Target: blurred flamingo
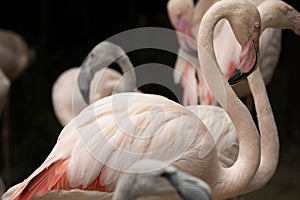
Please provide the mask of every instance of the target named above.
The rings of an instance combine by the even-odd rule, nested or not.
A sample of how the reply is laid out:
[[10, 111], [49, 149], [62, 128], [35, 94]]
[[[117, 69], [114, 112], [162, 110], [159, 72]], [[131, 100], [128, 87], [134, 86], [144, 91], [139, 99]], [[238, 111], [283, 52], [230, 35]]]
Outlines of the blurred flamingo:
[[[241, 61], [243, 65], [240, 69], [254, 68], [257, 63], [256, 48], [259, 39], [260, 19], [258, 11], [252, 3], [245, 1], [228, 0], [215, 3], [203, 18], [199, 31], [203, 35], [198, 38], [199, 44], [205, 50], [199, 54], [201, 62], [205, 61], [207, 65], [203, 65], [203, 73], [211, 89], [231, 119], [236, 129], [239, 140], [239, 153], [235, 164], [228, 168], [222, 167], [218, 161], [216, 148], [212, 137], [198, 117], [185, 107], [161, 96], [148, 94], [134, 93], [121, 93], [100, 99], [89, 106], [67, 124], [61, 133], [56, 145], [44, 163], [24, 181], [8, 190], [4, 195], [2, 199], [30, 199], [34, 196], [41, 196], [50, 190], [69, 189], [76, 188], [89, 190], [114, 191], [116, 183], [120, 176], [133, 163], [138, 160], [149, 157], [170, 163], [180, 170], [204, 180], [211, 186], [213, 199], [220, 199], [242, 194], [256, 172], [260, 161], [260, 151], [257, 129], [248, 110], [237, 97], [218, 68], [216, 60], [210, 61], [209, 57], [215, 58], [212, 41], [206, 38], [212, 38], [214, 25], [221, 19], [225, 17], [230, 21], [238, 40], [246, 51], [255, 56], [242, 56]], [[242, 12], [246, 15], [238, 15]]]
[[[133, 65], [121, 47], [115, 44], [105, 41], [104, 41], [94, 47], [82, 64], [81, 67], [73, 68], [69, 69], [61, 74], [53, 85], [52, 94], [52, 101], [55, 114], [61, 125], [64, 126], [82, 110], [91, 103], [97, 100], [110, 95], [114, 93], [130, 91], [134, 91], [136, 84], [136, 78]], [[123, 76], [115, 70], [106, 67], [113, 62], [116, 62], [120, 67], [124, 74]], [[83, 95], [80, 93], [77, 80], [86, 86]], [[95, 76], [91, 74], [95, 72]]]
[[26, 68], [32, 61], [34, 56], [34, 52], [29, 48], [26, 42], [22, 36], [12, 31], [8, 30], [0, 29], [0, 92], [0, 112], [3, 111], [2, 120], [3, 120], [2, 135], [2, 140], [4, 159], [4, 172], [6, 181], [9, 185], [10, 181], [10, 161], [9, 134], [10, 130], [9, 128], [10, 124], [9, 99], [9, 93], [10, 85]]

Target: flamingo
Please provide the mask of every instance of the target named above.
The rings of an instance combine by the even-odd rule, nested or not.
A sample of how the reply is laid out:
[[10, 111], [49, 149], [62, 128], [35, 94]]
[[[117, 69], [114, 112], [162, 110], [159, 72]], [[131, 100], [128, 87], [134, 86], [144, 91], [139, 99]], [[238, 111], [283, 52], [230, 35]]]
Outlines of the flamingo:
[[[196, 72], [193, 66], [198, 65], [198, 61], [190, 54], [182, 48], [179, 50], [181, 55], [184, 55], [185, 60], [178, 55], [175, 68], [178, 72], [174, 74], [175, 83], [180, 83], [180, 73], [182, 76], [181, 82], [184, 89], [183, 101], [184, 105], [193, 105], [198, 103], [210, 105], [217, 105], [216, 98], [212, 97], [200, 72]], [[231, 29], [227, 22], [220, 23], [219, 29], [215, 31], [215, 38], [214, 43], [216, 51], [217, 59], [224, 74], [229, 77], [232, 73], [238, 60], [240, 49], [240, 47], [235, 39]], [[273, 73], [277, 65], [281, 49], [281, 30], [269, 28], [262, 34], [260, 43], [261, 55], [261, 60], [260, 58], [262, 73], [267, 85], [270, 81]], [[192, 25], [194, 24], [193, 30], [198, 30], [196, 25], [201, 19], [202, 13], [205, 11], [207, 2], [213, 2], [211, 1], [199, 1], [196, 6], [194, 13], [194, 19]], [[234, 89], [241, 98], [249, 95], [249, 87], [246, 81], [241, 81], [234, 85]], [[256, 5], [260, 5], [263, 2], [268, 2], [264, 5], [269, 5], [276, 4], [277, 0], [268, 0], [264, 1], [260, 0], [252, 0]], [[291, 12], [293, 16], [297, 15], [296, 11]], [[293, 19], [295, 24], [299, 23], [297, 19]], [[224, 46], [226, 46], [226, 52], [222, 51]], [[264, 22], [265, 13], [262, 19]], [[202, 8], [203, 3], [203, 10], [197, 8]], [[196, 79], [195, 73], [198, 75]], [[262, 9], [265, 6], [261, 6]], [[196, 85], [198, 80], [198, 86]], [[297, 34], [298, 29], [295, 33]]]
[[[104, 41], [94, 47], [81, 66], [82, 72], [80, 74], [80, 67], [72, 68], [62, 73], [57, 79], [52, 88], [52, 100], [54, 111], [61, 125], [64, 126], [82, 110], [89, 104], [97, 100], [110, 95], [116, 92], [133, 91], [136, 84], [136, 78], [132, 64], [127, 56], [121, 47], [110, 42]], [[106, 68], [111, 62], [115, 62], [122, 68], [123, 73], [127, 75], [122, 78], [122, 75], [115, 70]], [[80, 94], [77, 82], [77, 77], [79, 81], [87, 85], [87, 91], [82, 95]], [[92, 71], [97, 71], [94, 77], [89, 74]]]
[[[256, 174], [248, 185], [248, 192], [253, 191], [263, 186], [268, 182], [275, 172], [278, 163], [279, 149], [279, 143], [278, 134], [275, 121], [273, 116], [272, 111], [264, 84], [263, 76], [259, 69], [248, 76], [249, 85], [252, 93], [257, 114], [260, 133], [261, 159], [260, 165]], [[200, 106], [188, 106], [188, 108], [196, 114], [205, 124], [213, 135], [217, 144], [218, 153], [219, 160], [227, 167], [231, 166], [237, 158], [238, 144], [235, 131], [230, 131], [234, 128], [227, 115], [223, 109], [212, 106], [198, 105]], [[298, 35], [300, 28], [299, 13], [296, 11], [289, 5], [282, 1], [273, 2], [271, 1], [266, 1], [261, 4], [258, 7], [262, 20], [262, 25], [261, 32], [263, 33], [269, 27], [280, 29], [291, 29]], [[222, 120], [223, 123], [219, 124], [215, 124], [213, 123], [218, 120]], [[223, 130], [220, 132], [214, 130], [216, 130]]]
[[34, 53], [28, 46], [26, 42], [22, 36], [12, 31], [8, 30], [0, 29], [0, 92], [0, 112], [3, 111], [3, 120], [2, 135], [1, 133], [2, 138], [4, 163], [4, 172], [6, 176], [6, 181], [9, 185], [10, 181], [10, 163], [9, 133], [10, 131], [9, 126], [10, 122], [9, 101], [9, 93], [10, 85], [26, 68], [32, 61], [34, 57]]
[[51, 192], [41, 197], [35, 198], [35, 200], [70, 199], [74, 200], [81, 199], [103, 199], [123, 200], [136, 199], [143, 199], [149, 197], [157, 199], [178, 199], [179, 195], [183, 199], [211, 200], [210, 195], [211, 191], [209, 186], [202, 180], [180, 171], [173, 166], [172, 166], [160, 161], [149, 159], [145, 159], [136, 162], [129, 168], [136, 172], [133, 173], [124, 174], [118, 182], [114, 193], [109, 193], [92, 191], [78, 190]]
[[34, 57], [34, 53], [28, 46], [26, 42], [23, 37], [13, 31], [1, 29], [0, 32], [0, 57], [1, 63], [0, 67], [5, 73], [8, 78], [12, 81], [16, 79], [26, 68], [32, 61]]
[[214, 4], [218, 0], [203, 1], [205, 0], [198, 1], [195, 7], [193, 1], [194, 0], [169, 0], [167, 6], [168, 13], [171, 23], [177, 32], [177, 36], [180, 47], [178, 51], [179, 55], [183, 55], [189, 62], [179, 56], [177, 56], [175, 67], [176, 72], [173, 74], [175, 83], [178, 84], [181, 79], [181, 84], [183, 88], [183, 105], [194, 105], [198, 103], [198, 98], [195, 92], [197, 89], [197, 81], [194, 77], [196, 72], [194, 68], [190, 66], [190, 63], [197, 65], [198, 61], [196, 47], [194, 40], [195, 39], [194, 34], [197, 30], [193, 27], [195, 26], [194, 21], [198, 24], [201, 20], [203, 15], [209, 7]]
[[[264, 84], [263, 76], [260, 69], [248, 76], [249, 85], [253, 95], [258, 121], [261, 138], [260, 144], [261, 148], [261, 160], [259, 168], [256, 174], [249, 184], [248, 192], [255, 190], [263, 186], [268, 182], [275, 172], [278, 163], [279, 145], [278, 133]], [[232, 124], [226, 113], [223, 109], [213, 106], [197, 105], [187, 107], [201, 119], [208, 128], [210, 132], [213, 136], [217, 144], [218, 154], [219, 159], [223, 165], [229, 167], [234, 163], [237, 157], [238, 147], [238, 143], [236, 133]], [[262, 18], [262, 25], [261, 32], [266, 31], [268, 27], [279, 29], [290, 29], [299, 34], [300, 27], [299, 18], [300, 14], [289, 5], [281, 1], [274, 2], [270, 1], [266, 1], [258, 6], [258, 9]], [[213, 123], [216, 121], [221, 121], [224, 123]]]
[[[42, 196], [50, 190], [66, 189], [67, 190], [79, 188], [88, 190], [113, 191], [120, 176], [133, 163], [138, 160], [149, 157], [170, 163], [178, 169], [202, 179], [210, 185], [213, 199], [220, 199], [239, 195], [243, 193], [249, 182], [255, 174], [259, 165], [260, 153], [258, 131], [249, 111], [239, 99], [226, 81], [218, 67], [214, 54], [212, 36], [215, 25], [220, 19], [225, 18], [230, 21], [236, 36], [245, 51], [250, 52], [241, 58], [240, 70], [256, 67], [257, 61], [256, 47], [259, 41], [260, 27], [260, 19], [259, 14], [255, 6], [247, 0], [237, 2], [233, 0], [228, 0], [215, 3], [204, 16], [199, 31], [203, 36], [198, 37], [199, 46], [198, 53], [203, 46], [204, 52], [199, 53], [200, 59], [204, 57], [213, 59], [213, 61], [207, 60], [202, 70], [205, 77], [216, 97], [229, 116], [236, 129], [239, 142], [239, 153], [236, 162], [229, 168], [222, 167], [218, 161], [216, 148], [212, 137], [200, 119], [185, 107], [162, 96], [129, 92], [116, 94], [100, 99], [86, 108], [76, 117], [69, 122], [62, 131], [55, 146], [43, 164], [26, 179], [21, 183], [11, 188], [3, 195], [3, 199], [30, 199], [35, 196]], [[209, 55], [200, 55], [206, 51]], [[246, 14], [241, 16], [241, 12]]]

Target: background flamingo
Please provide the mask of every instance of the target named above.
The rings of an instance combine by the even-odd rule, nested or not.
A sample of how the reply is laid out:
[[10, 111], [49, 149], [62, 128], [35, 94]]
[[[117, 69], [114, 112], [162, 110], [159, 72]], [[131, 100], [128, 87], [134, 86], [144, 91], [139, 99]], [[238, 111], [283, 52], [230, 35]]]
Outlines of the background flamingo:
[[[42, 166], [35, 171], [31, 176], [22, 183], [10, 189], [4, 199], [8, 198], [8, 194], [13, 192], [12, 200], [21, 195], [24, 200], [36, 194], [44, 194], [50, 189], [58, 189], [62, 186], [66, 189], [77, 188], [94, 189], [112, 191], [123, 167], [127, 168], [128, 164], [146, 154], [141, 154], [136, 158], [131, 158], [125, 153], [117, 152], [108, 145], [112, 144], [117, 145], [119, 149], [123, 149], [127, 152], [152, 152], [160, 149], [169, 141], [168, 148], [153, 154], [153, 158], [169, 159], [179, 152], [181, 147], [188, 147], [182, 158], [175, 155], [176, 159], [173, 163], [177, 168], [206, 180], [212, 188], [213, 198], [229, 197], [242, 193], [250, 180], [255, 173], [259, 163], [258, 135], [256, 127], [247, 108], [242, 104], [224, 78], [212, 64], [205, 69], [213, 71], [207, 73], [207, 79], [211, 79], [214, 74], [220, 76], [211, 82], [211, 86], [222, 106], [226, 107], [229, 115], [237, 130], [240, 146], [238, 158], [235, 164], [229, 168], [224, 168], [218, 163], [213, 140], [199, 119], [183, 106], [160, 96], [135, 93], [121, 93], [101, 99], [85, 109], [64, 128], [55, 147]], [[259, 14], [254, 5], [246, 1], [237, 2], [229, 0], [217, 3], [207, 15], [207, 19], [203, 23], [203, 28], [200, 27], [200, 32], [208, 31], [206, 37], [212, 37], [213, 24], [205, 24], [213, 19], [215, 23], [220, 19], [215, 17], [216, 13], [220, 18], [228, 16], [229, 20], [238, 16], [231, 16], [234, 12], [227, 12], [233, 8], [239, 11], [242, 10], [248, 14], [241, 20], [232, 21], [232, 27], [243, 24], [244, 28], [234, 30], [241, 31], [246, 31], [245, 34], [236, 34], [243, 46], [251, 51], [255, 50], [252, 45], [258, 43], [260, 24]], [[127, 135], [123, 135], [124, 131], [141, 137], [152, 135], [152, 131], [161, 131], [157, 126], [163, 125], [168, 131], [151, 138], [151, 140], [142, 141]], [[200, 38], [199, 42], [208, 52], [214, 54], [213, 49], [206, 39]], [[143, 123], [139, 128], [129, 127], [127, 121], [128, 114], [133, 123]], [[99, 151], [100, 160], [105, 159], [105, 165], [101, 164], [90, 152]], [[219, 89], [220, 86], [225, 88], [226, 94], [226, 100]], [[51, 174], [51, 180], [46, 179], [48, 175], [55, 171], [57, 175]], [[256, 58], [247, 63], [254, 66]], [[105, 121], [105, 128], [98, 131], [99, 129]], [[235, 106], [227, 106], [226, 102], [231, 102]], [[74, 131], [78, 131], [84, 135], [75, 134]], [[243, 124], [240, 119], [246, 120], [248, 122]], [[47, 181], [47, 189], [42, 181]], [[233, 176], [239, 177], [235, 180], [231, 180]], [[182, 119], [184, 123], [177, 127]], [[88, 144], [88, 151], [83, 143]], [[163, 113], [165, 117], [157, 116]], [[29, 192], [28, 187], [34, 189]], [[113, 169], [109, 166], [118, 167]], [[83, 179], [76, 177], [80, 175]], [[106, 137], [111, 138], [106, 141]]]
[[[52, 102], [55, 113], [61, 125], [64, 126], [84, 108], [90, 103], [102, 98], [110, 95], [116, 92], [133, 91], [136, 84], [136, 79], [133, 67], [129, 59], [121, 47], [112, 43], [104, 41], [97, 45], [89, 54], [83, 63], [81, 67], [69, 69], [60, 75], [53, 86], [52, 93]], [[116, 62], [121, 68], [125, 75], [123, 76], [115, 70], [107, 68], [112, 62]], [[79, 77], [82, 84], [88, 85], [86, 86], [85, 99], [80, 93], [77, 80]], [[91, 72], [94, 71], [95, 75], [89, 75], [85, 74], [78, 77], [80, 70]]]
[[9, 96], [10, 83], [14, 81], [25, 69], [30, 63], [33, 59], [34, 54], [32, 50], [30, 50], [26, 42], [22, 36], [12, 31], [8, 30], [0, 29], [0, 83], [0, 102], [0, 113], [3, 109], [2, 121], [3, 120], [2, 134], [1, 135], [2, 139], [4, 163], [4, 172], [6, 181], [10, 184], [10, 149], [9, 145], [10, 125], [10, 100]]

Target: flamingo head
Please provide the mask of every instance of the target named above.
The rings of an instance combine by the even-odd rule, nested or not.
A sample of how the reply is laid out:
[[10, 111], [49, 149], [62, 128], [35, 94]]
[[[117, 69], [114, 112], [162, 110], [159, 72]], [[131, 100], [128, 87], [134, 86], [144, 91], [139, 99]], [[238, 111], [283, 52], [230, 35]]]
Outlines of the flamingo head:
[[194, 5], [193, 0], [169, 0], [167, 6], [168, 14], [171, 22], [177, 31], [184, 32], [186, 25], [179, 21], [183, 21], [189, 24], [192, 22], [194, 10]]
[[233, 85], [237, 83], [248, 76], [249, 75], [257, 68], [259, 51], [259, 47], [260, 27], [260, 23], [255, 23], [251, 35], [248, 39], [244, 45], [242, 45], [242, 50], [240, 54], [240, 62], [238, 66], [228, 80], [229, 84]]

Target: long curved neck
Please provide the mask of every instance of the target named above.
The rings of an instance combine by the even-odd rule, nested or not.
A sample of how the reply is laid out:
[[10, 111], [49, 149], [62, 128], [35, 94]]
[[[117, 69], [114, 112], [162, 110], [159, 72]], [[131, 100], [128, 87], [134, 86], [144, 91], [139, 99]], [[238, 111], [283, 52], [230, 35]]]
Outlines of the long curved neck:
[[249, 184], [247, 192], [255, 190], [265, 185], [271, 178], [275, 172], [278, 163], [279, 155], [279, 144], [278, 133], [272, 110], [267, 93], [264, 81], [259, 68], [251, 74], [248, 78], [249, 85], [254, 99], [256, 111], [257, 112], [258, 124], [261, 136], [261, 161], [257, 172]]
[[[213, 193], [217, 194], [221, 191], [226, 192], [226, 197], [238, 195], [242, 193], [250, 180], [254, 175], [258, 167], [260, 159], [260, 150], [258, 132], [251, 116], [248, 110], [238, 98], [226, 80], [218, 66], [213, 46], [213, 35], [214, 27], [220, 19], [225, 18], [232, 12], [232, 8], [220, 7], [215, 7], [217, 6], [211, 8], [204, 17], [200, 26], [197, 40], [198, 42], [198, 54], [202, 73], [206, 80], [213, 94], [217, 99], [221, 105], [226, 111], [231, 119], [236, 129], [239, 140], [240, 147], [238, 157], [236, 163], [231, 167], [226, 169], [219, 167], [219, 171], [218, 175], [221, 179], [220, 184]], [[232, 18], [226, 18], [230, 21]]]
[[122, 54], [116, 61], [116, 63], [119, 64], [120, 67], [123, 73], [123, 77], [121, 85], [122, 88], [120, 92], [129, 92], [134, 91], [134, 90], [136, 87], [136, 76], [134, 68], [131, 62], [126, 54]]

